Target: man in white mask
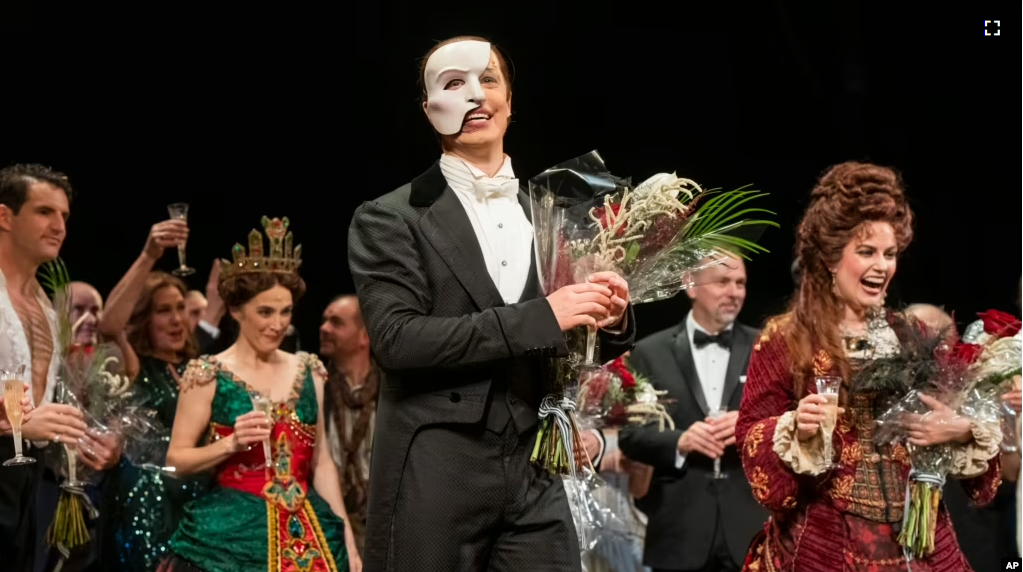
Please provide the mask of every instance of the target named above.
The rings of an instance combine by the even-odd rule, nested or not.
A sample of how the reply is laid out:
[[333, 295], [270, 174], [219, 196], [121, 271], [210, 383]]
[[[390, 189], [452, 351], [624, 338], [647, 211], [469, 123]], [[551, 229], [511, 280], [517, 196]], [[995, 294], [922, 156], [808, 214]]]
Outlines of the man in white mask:
[[[614, 273], [598, 273], [587, 283], [566, 287], [544, 298], [536, 274], [528, 203], [502, 147], [511, 112], [511, 87], [506, 62], [499, 52], [481, 37], [458, 37], [436, 45], [422, 64], [423, 110], [441, 139], [441, 159], [409, 184], [359, 207], [354, 216], [349, 235], [349, 261], [375, 360], [385, 373], [379, 395], [364, 561], [367, 572], [420, 570], [577, 572], [580, 568], [579, 546], [562, 482], [529, 462], [536, 434], [539, 400], [545, 394], [549, 358], [568, 355], [563, 332], [588, 324], [601, 328], [602, 359], [611, 360], [631, 348], [635, 330], [626, 282]], [[599, 456], [599, 443], [587, 435], [590, 457]]]

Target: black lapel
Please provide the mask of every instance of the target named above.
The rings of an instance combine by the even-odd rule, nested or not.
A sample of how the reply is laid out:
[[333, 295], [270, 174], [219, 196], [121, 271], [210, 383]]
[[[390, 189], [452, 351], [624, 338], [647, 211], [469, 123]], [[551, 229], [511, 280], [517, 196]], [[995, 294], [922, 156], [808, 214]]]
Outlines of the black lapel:
[[447, 183], [440, 168], [440, 161], [438, 160], [426, 171], [411, 181], [411, 188], [409, 201], [411, 206], [418, 207], [427, 207], [432, 205], [444, 192], [447, 187]]
[[438, 252], [480, 310], [504, 305], [504, 301], [489, 275], [478, 239], [464, 208], [453, 191], [448, 188], [438, 162], [413, 181], [409, 200], [411, 205], [420, 207], [431, 206], [419, 223], [425, 236]]
[[[521, 297], [520, 301], [528, 301], [543, 296], [543, 294], [537, 270], [536, 254], [535, 249], [535, 241], [531, 245], [531, 263], [529, 275]], [[521, 190], [518, 194], [518, 200], [528, 221], [532, 224], [531, 215], [531, 205], [529, 195], [525, 192]]]
[[681, 371], [685, 382], [701, 410], [706, 415], [710, 412], [702, 389], [702, 383], [698, 376], [692, 354], [692, 349], [689, 340], [686, 322], [684, 320], [676, 334], [672, 346], [672, 352]]
[[726, 406], [730, 403], [732, 395], [740, 383], [740, 377], [746, 374], [755, 337], [737, 323], [733, 327], [733, 334], [731, 342], [729, 362], [727, 368], [721, 406]]

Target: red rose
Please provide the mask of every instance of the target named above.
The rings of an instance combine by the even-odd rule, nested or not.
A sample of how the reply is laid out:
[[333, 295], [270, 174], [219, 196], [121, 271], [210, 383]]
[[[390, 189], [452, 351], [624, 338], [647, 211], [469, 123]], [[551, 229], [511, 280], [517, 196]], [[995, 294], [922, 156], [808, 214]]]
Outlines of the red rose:
[[636, 385], [635, 377], [629, 370], [625, 364], [624, 358], [619, 357], [610, 364], [608, 368], [609, 371], [620, 379], [622, 389], [633, 389]]
[[[607, 229], [611, 224], [610, 216], [606, 216], [606, 211], [605, 207], [599, 207], [594, 210], [594, 214], [600, 222], [602, 229]], [[619, 214], [621, 207], [621, 203], [611, 205], [611, 213], [616, 216]], [[628, 225], [624, 225], [616, 231], [616, 236], [624, 236], [627, 226]]]
[[955, 363], [961, 363], [967, 365], [973, 364], [983, 352], [983, 347], [979, 345], [959, 342], [956, 342], [951, 351], [950, 359]]
[[979, 315], [983, 322], [985, 333], [999, 338], [1015, 336], [1021, 330], [1021, 322], [1011, 315], [997, 310], [990, 310]]

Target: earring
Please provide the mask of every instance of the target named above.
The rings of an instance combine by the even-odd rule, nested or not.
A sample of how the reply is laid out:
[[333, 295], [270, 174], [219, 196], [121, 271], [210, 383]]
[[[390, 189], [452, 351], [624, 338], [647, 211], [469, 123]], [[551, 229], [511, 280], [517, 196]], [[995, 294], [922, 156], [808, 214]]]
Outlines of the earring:
[[832, 280], [832, 289], [833, 293], [837, 296], [839, 293], [837, 286], [837, 279], [836, 277], [837, 273], [835, 270], [831, 270]]

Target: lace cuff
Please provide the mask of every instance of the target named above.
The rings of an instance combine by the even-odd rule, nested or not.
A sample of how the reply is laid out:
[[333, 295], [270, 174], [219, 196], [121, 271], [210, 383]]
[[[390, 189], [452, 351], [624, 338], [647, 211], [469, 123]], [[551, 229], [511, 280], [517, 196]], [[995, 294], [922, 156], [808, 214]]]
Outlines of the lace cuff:
[[1000, 448], [1002, 440], [1002, 433], [998, 423], [979, 423], [971, 420], [971, 429], [973, 436], [973, 440], [966, 444], [953, 446], [953, 463], [952, 474], [960, 478], [971, 478], [980, 476], [988, 470], [988, 461], [1000, 453]]
[[781, 460], [785, 464], [796, 474], [817, 475], [824, 473], [827, 464], [824, 454], [824, 444], [822, 435], [820, 431], [809, 440], [804, 442], [799, 441], [797, 434], [796, 411], [789, 411], [780, 416], [777, 422], [773, 438], [773, 450]]

